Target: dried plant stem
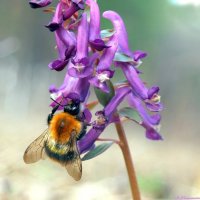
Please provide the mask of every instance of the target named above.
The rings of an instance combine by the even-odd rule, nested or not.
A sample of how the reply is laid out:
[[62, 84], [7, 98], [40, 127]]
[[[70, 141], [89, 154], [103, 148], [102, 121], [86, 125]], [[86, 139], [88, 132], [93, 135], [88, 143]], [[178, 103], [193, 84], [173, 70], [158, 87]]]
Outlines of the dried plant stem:
[[140, 195], [139, 188], [137, 182], [136, 174], [134, 169], [134, 165], [133, 164], [131, 155], [128, 144], [124, 130], [122, 125], [120, 121], [118, 122], [116, 122], [115, 125], [119, 138], [121, 144], [120, 146], [122, 151], [126, 166], [129, 178], [130, 185], [132, 193], [132, 196], [134, 200], [141, 200]]

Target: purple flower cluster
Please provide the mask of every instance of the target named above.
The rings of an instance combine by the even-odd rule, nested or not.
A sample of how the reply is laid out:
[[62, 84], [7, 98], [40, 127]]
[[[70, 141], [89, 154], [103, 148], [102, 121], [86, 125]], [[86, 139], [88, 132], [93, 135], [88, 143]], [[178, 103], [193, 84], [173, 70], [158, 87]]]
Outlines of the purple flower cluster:
[[[58, 88], [52, 85], [49, 90], [52, 98], [58, 102], [62, 100], [63, 96], [67, 99], [77, 100], [81, 102], [88, 121], [90, 121], [91, 116], [85, 108], [90, 92], [90, 87], [94, 87], [104, 92], [109, 94], [110, 91], [108, 83], [115, 73], [115, 68], [120, 68], [127, 80], [120, 84], [116, 84], [115, 89], [115, 94], [107, 105], [100, 111], [96, 113], [96, 120], [91, 123], [92, 127], [88, 132], [78, 143], [80, 153], [84, 152], [91, 148], [99, 136], [108, 125], [116, 120], [115, 115], [119, 104], [126, 98], [131, 108], [137, 111], [142, 121], [135, 121], [140, 125], [146, 129], [146, 137], [153, 140], [161, 140], [162, 138], [158, 132], [158, 129], [161, 117], [158, 112], [162, 110], [163, 106], [160, 102], [159, 87], [155, 86], [148, 88], [145, 83], [141, 80], [139, 67], [142, 63], [142, 59], [148, 55], [145, 52], [138, 50], [134, 52], [129, 48], [128, 41], [128, 37], [124, 23], [120, 15], [113, 11], [107, 11], [103, 13], [103, 17], [109, 20], [113, 25], [113, 30], [100, 30], [100, 12], [98, 4], [95, 0], [60, 0], [58, 3], [51, 21], [46, 27], [55, 34], [58, 57], [48, 65], [51, 70], [61, 71], [66, 67], [66, 74], [63, 84]], [[29, 2], [32, 8], [37, 8], [46, 6], [50, 4], [52, 0], [30, 0]], [[55, 106], [54, 101], [51, 106]]]

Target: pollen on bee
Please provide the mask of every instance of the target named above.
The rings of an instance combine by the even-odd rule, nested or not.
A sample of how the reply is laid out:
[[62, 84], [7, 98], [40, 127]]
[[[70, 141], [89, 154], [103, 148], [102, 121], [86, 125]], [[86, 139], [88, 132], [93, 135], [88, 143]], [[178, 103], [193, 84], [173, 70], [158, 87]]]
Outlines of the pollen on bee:
[[50, 135], [52, 138], [53, 139], [57, 142], [65, 143], [69, 141], [70, 135], [71, 137], [72, 132], [75, 132], [77, 135], [78, 136], [81, 131], [82, 127], [82, 123], [76, 119], [75, 118], [75, 117], [67, 113], [62, 112], [55, 115], [51, 121], [50, 126], [49, 124]]

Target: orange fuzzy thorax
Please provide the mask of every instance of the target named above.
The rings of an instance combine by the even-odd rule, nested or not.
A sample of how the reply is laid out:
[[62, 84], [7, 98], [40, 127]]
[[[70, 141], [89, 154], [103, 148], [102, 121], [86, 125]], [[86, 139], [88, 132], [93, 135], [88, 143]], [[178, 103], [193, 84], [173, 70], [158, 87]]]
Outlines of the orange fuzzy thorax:
[[55, 140], [55, 141], [60, 143], [64, 143], [68, 142], [70, 137], [71, 133], [75, 131], [78, 136], [81, 131], [82, 127], [82, 123], [76, 119], [71, 115], [67, 113], [61, 112], [63, 113], [59, 113], [53, 116], [53, 118], [50, 123], [49, 128], [51, 138]]

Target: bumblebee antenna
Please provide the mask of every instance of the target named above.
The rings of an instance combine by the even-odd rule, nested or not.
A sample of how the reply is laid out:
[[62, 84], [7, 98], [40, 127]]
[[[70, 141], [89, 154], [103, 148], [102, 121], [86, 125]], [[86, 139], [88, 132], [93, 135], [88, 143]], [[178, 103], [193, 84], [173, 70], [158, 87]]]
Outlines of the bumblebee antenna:
[[[51, 100], [55, 102], [57, 104], [54, 108], [58, 106], [59, 107], [60, 106], [64, 107], [64, 105], [62, 105], [55, 100], [51, 97]], [[61, 101], [62, 103], [63, 99], [63, 97]]]

